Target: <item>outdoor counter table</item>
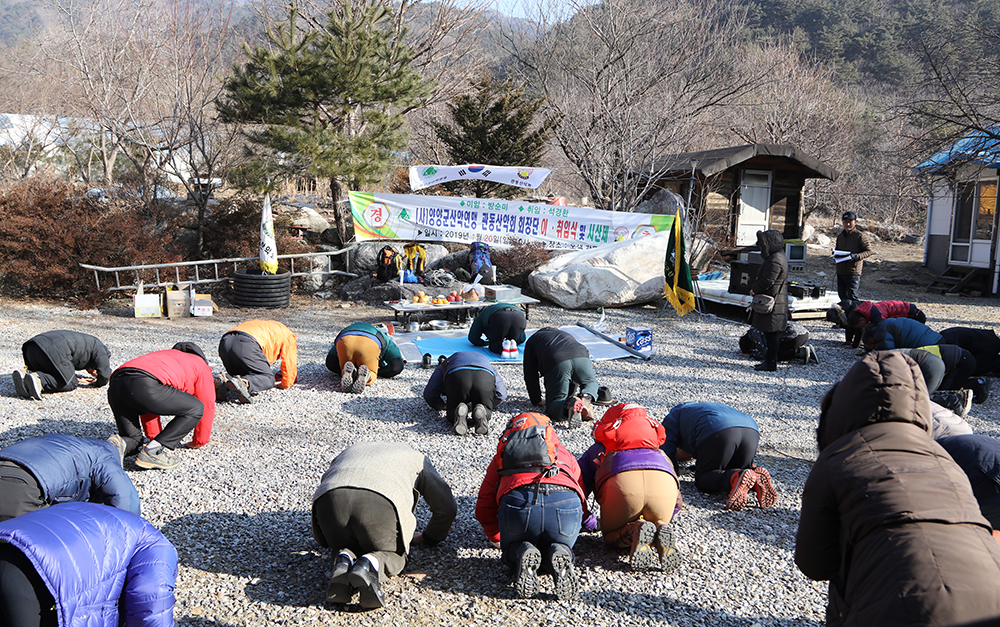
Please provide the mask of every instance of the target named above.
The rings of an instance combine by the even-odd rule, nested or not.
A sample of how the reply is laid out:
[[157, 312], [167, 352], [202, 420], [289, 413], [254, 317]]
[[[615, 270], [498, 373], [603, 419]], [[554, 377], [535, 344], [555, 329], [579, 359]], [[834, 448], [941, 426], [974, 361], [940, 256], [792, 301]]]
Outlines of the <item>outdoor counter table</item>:
[[[752, 300], [752, 296], [741, 294], [736, 294], [728, 292], [729, 282], [728, 278], [716, 279], [696, 282], [696, 295], [705, 300], [727, 305], [732, 305], [745, 308], [749, 307]], [[818, 298], [807, 297], [801, 298], [792, 296], [788, 296], [789, 311], [793, 320], [808, 318], [822, 318], [829, 307], [837, 303], [839, 299], [836, 292], [826, 294]]]
[[[465, 322], [471, 309], [476, 313], [483, 308], [499, 303], [510, 304], [523, 306], [526, 318], [529, 318], [529, 308], [531, 304], [540, 303], [538, 299], [521, 295], [515, 299], [510, 299], [502, 301], [464, 301], [456, 303], [448, 303], [443, 305], [423, 304], [418, 304], [406, 301], [385, 301], [386, 306], [394, 311], [394, 319], [399, 320], [402, 314], [402, 324], [405, 326], [413, 315], [420, 317], [425, 316], [429, 318], [445, 318], [454, 311], [460, 322]], [[445, 315], [434, 315], [442, 312]]]

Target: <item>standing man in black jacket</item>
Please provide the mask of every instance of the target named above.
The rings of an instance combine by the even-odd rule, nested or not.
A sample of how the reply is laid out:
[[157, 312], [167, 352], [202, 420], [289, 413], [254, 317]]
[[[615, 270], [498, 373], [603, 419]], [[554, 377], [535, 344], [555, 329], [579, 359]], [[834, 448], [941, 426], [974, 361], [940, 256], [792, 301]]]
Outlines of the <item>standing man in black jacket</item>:
[[857, 301], [861, 300], [858, 294], [863, 265], [863, 260], [871, 256], [874, 252], [871, 248], [870, 241], [866, 234], [857, 229], [857, 218], [855, 212], [849, 211], [842, 215], [843, 230], [839, 233], [836, 239], [836, 250], [851, 253], [850, 258], [837, 264], [837, 273], [838, 293], [841, 300], [848, 300]]
[[[27, 372], [13, 371], [12, 376], [15, 390], [21, 398], [41, 400], [41, 394], [71, 391], [81, 383], [92, 383], [94, 387], [101, 387], [107, 384], [111, 375], [110, 351], [100, 340], [93, 336], [73, 331], [57, 330], [36, 335], [22, 345], [22, 353]], [[76, 374], [77, 370], [86, 370], [95, 380], [78, 378]]]
[[[566, 332], [556, 328], [548, 327], [535, 332], [525, 343], [523, 360], [524, 378], [530, 400], [534, 406], [543, 406], [539, 381], [539, 375], [545, 380], [545, 412], [552, 421], [569, 421], [569, 428], [577, 428], [583, 420], [592, 420], [592, 403], [597, 394], [598, 385], [588, 349]], [[569, 393], [573, 384], [579, 385], [580, 393], [574, 397]]]

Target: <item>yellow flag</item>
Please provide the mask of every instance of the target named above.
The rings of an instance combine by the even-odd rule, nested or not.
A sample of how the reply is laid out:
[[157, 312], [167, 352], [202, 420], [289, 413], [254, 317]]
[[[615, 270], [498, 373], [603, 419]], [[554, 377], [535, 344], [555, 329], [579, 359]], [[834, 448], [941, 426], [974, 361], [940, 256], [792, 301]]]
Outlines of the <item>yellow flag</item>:
[[682, 316], [691, 311], [695, 308], [695, 298], [690, 270], [685, 258], [685, 246], [682, 232], [680, 211], [678, 210], [674, 218], [668, 243], [665, 261], [665, 297], [672, 304], [678, 315]]
[[262, 215], [260, 231], [260, 241], [259, 262], [261, 270], [267, 274], [276, 274], [278, 265], [277, 262], [277, 254], [271, 205], [269, 194], [265, 194]]

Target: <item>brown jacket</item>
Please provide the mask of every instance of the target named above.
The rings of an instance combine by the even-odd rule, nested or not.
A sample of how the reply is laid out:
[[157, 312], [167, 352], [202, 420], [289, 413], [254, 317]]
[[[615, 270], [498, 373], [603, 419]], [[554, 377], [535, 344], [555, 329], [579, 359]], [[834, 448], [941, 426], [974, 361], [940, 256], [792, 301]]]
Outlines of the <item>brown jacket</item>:
[[838, 275], [862, 275], [863, 260], [875, 253], [871, 248], [870, 239], [866, 233], [855, 228], [849, 233], [843, 229], [836, 238], [835, 248], [839, 250], [853, 253], [851, 261], [845, 261], [836, 265]]
[[981, 514], [965, 473], [931, 437], [931, 411], [924, 381], [917, 364], [900, 353], [873, 353], [854, 366], [824, 398], [818, 431], [820, 455], [805, 484], [795, 558], [800, 571], [813, 580], [830, 580], [827, 625], [875, 625], [879, 626], [954, 625], [1000, 617], [1000, 547], [990, 534], [990, 525]]

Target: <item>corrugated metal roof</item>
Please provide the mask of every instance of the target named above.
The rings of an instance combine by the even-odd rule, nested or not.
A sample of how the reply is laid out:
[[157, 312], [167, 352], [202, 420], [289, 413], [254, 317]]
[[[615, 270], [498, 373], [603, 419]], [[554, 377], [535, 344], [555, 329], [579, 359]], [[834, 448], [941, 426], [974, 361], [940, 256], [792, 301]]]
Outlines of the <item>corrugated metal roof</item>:
[[925, 161], [915, 167], [916, 170], [928, 173], [933, 173], [951, 166], [966, 164], [977, 165], [988, 168], [1000, 168], [1000, 126], [987, 127], [988, 133], [979, 130], [971, 132], [950, 147], [940, 151]]
[[677, 173], [691, 174], [691, 161], [698, 161], [696, 169], [702, 176], [707, 177], [720, 173], [733, 166], [759, 156], [773, 156], [790, 158], [814, 174], [808, 178], [824, 178], [835, 181], [840, 174], [828, 165], [806, 154], [789, 144], [762, 144], [758, 143], [739, 146], [669, 155], [665, 155], [653, 163], [651, 169], [662, 174]]

